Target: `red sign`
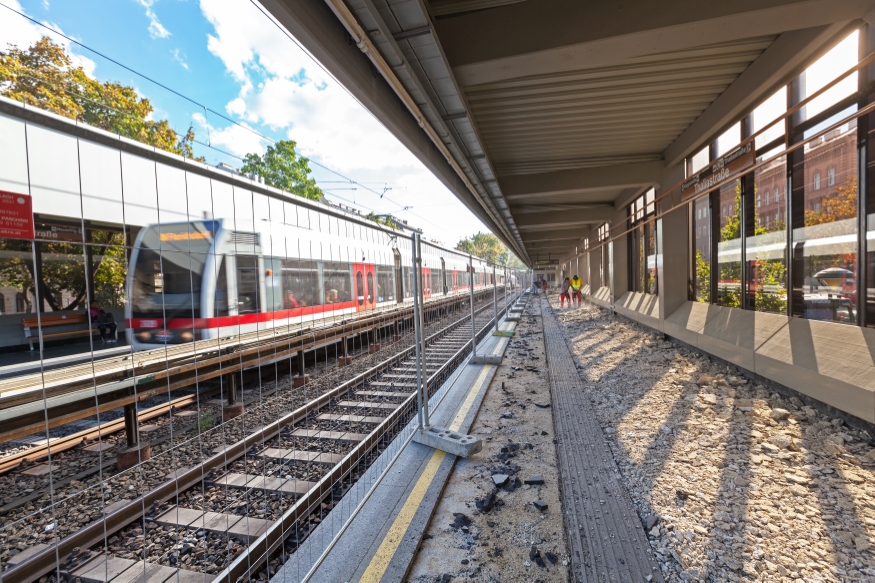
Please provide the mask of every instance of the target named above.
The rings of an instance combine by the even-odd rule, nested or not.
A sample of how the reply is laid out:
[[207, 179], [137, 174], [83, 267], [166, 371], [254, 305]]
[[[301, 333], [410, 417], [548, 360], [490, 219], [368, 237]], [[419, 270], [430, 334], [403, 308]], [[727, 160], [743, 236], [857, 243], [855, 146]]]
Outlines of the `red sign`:
[[34, 239], [34, 223], [32, 209], [32, 200], [30, 196], [6, 191], [0, 191], [0, 238]]

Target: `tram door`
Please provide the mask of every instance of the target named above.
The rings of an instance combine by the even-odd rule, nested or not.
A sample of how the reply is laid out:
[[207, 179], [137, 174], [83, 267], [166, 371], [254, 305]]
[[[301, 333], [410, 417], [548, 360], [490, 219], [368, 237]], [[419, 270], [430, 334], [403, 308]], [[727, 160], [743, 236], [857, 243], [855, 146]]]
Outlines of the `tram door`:
[[367, 264], [355, 263], [353, 266], [355, 285], [356, 303], [356, 311], [362, 311], [374, 308], [376, 301], [376, 290], [375, 269], [373, 265]]
[[425, 299], [430, 298], [432, 293], [431, 286], [431, 268], [427, 267], [421, 267], [422, 278], [421, 278], [423, 289], [423, 298]]
[[256, 313], [259, 311], [258, 300], [258, 289], [259, 285], [258, 270], [258, 258], [254, 255], [235, 255], [236, 260], [237, 282], [238, 314], [245, 314]]

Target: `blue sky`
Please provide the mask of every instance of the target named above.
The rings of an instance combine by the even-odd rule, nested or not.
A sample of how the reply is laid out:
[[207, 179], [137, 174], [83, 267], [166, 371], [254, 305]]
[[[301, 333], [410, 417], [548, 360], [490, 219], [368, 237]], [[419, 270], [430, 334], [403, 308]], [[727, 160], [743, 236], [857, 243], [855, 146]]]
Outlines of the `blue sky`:
[[[303, 154], [379, 192], [390, 187], [383, 198], [314, 165], [314, 175], [333, 200], [344, 203], [352, 201], [363, 211], [390, 212], [425, 230], [426, 235], [452, 246], [460, 238], [484, 229], [483, 225], [409, 152], [306, 53], [248, 0], [0, 0], [0, 4], [16, 9], [160, 83], [271, 138], [296, 140]], [[155, 106], [154, 118], [167, 118], [179, 132], [193, 124], [198, 140], [210, 143], [213, 147], [198, 146], [197, 152], [213, 164], [222, 161], [238, 166], [239, 160], [220, 154], [220, 150], [239, 156], [251, 151], [262, 151], [267, 144], [255, 134], [233, 124], [75, 44], [69, 50], [89, 73], [101, 80], [112, 80], [132, 85]], [[0, 48], [10, 43], [26, 46], [49, 31], [0, 6]]]

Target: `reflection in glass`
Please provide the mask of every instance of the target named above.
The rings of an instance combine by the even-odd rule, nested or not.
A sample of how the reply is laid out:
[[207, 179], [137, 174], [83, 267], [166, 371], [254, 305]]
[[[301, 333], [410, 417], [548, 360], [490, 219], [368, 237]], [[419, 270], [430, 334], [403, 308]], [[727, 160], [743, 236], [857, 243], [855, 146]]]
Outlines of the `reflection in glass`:
[[[867, 229], [866, 238], [867, 250], [866, 261], [868, 277], [867, 278], [867, 286], [866, 304], [867, 318], [866, 323], [868, 327], [875, 327], [875, 213], [870, 213], [867, 217]], [[875, 197], [870, 197], [869, 206], [875, 208]]]
[[[805, 318], [850, 323], [857, 322], [856, 308], [857, 286], [855, 271], [857, 247], [857, 172], [856, 123], [855, 121], [805, 145], [801, 164], [794, 168], [794, 183], [797, 176], [802, 177], [802, 188], [794, 188], [793, 261], [794, 277], [794, 311]], [[823, 178], [830, 175], [834, 176], [833, 184]]]
[[645, 225], [646, 243], [646, 257], [647, 283], [646, 292], [656, 296], [658, 292], [657, 265], [657, 255], [656, 235], [657, 223], [654, 221]]
[[706, 303], [710, 301], [711, 245], [710, 247], [711, 231], [710, 205], [708, 197], [700, 197], [692, 206], [693, 218], [692, 222], [693, 234], [693, 246], [695, 254], [693, 260], [693, 275], [691, 300]]
[[20, 313], [33, 313], [35, 300], [33, 256], [31, 241], [15, 239], [0, 239], [0, 291], [3, 295], [2, 314]]
[[377, 301], [380, 302], [396, 300], [395, 299], [394, 269], [389, 266], [378, 265], [376, 268], [377, 284]]
[[718, 196], [718, 203], [720, 215], [719, 220], [720, 230], [718, 236], [717, 303], [722, 306], [741, 308], [741, 181], [736, 181], [720, 189]]
[[754, 189], [757, 202], [752, 208], [753, 218], [752, 230], [747, 230], [746, 249], [747, 258], [750, 306], [753, 310], [783, 314], [787, 314], [786, 249], [786, 158], [777, 157], [756, 171], [754, 177]]
[[323, 272], [325, 296], [325, 303], [328, 304], [340, 303], [352, 301], [353, 296], [352, 289], [352, 273], [349, 264], [338, 262], [324, 262]]

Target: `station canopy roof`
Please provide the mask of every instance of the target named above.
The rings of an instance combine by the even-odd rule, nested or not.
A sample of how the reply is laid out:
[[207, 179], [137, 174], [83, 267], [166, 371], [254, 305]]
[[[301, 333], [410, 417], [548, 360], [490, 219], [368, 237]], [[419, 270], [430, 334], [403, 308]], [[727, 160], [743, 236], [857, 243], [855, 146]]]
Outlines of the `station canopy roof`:
[[[271, 0], [265, 5], [309, 50], [437, 174], [479, 216], [526, 261], [567, 255], [588, 233], [645, 190], [664, 180], [665, 169], [674, 167], [718, 135], [869, 17], [875, 1], [867, 0], [740, 0], [729, 2], [622, 0], [602, 2], [575, 0], [345, 0], [310, 0], [305, 11], [298, 0]], [[395, 101], [381, 98], [373, 85], [380, 69], [371, 62], [367, 77], [356, 71], [360, 60], [339, 53], [357, 46], [364, 50], [377, 50], [401, 88], [414, 101], [467, 180], [452, 178], [423, 144], [407, 135], [398, 115], [413, 116]], [[352, 17], [367, 39], [359, 44], [353, 31], [345, 37], [347, 47], [334, 47], [338, 19], [349, 32]], [[336, 20], [333, 26], [320, 21], [326, 14]]]

